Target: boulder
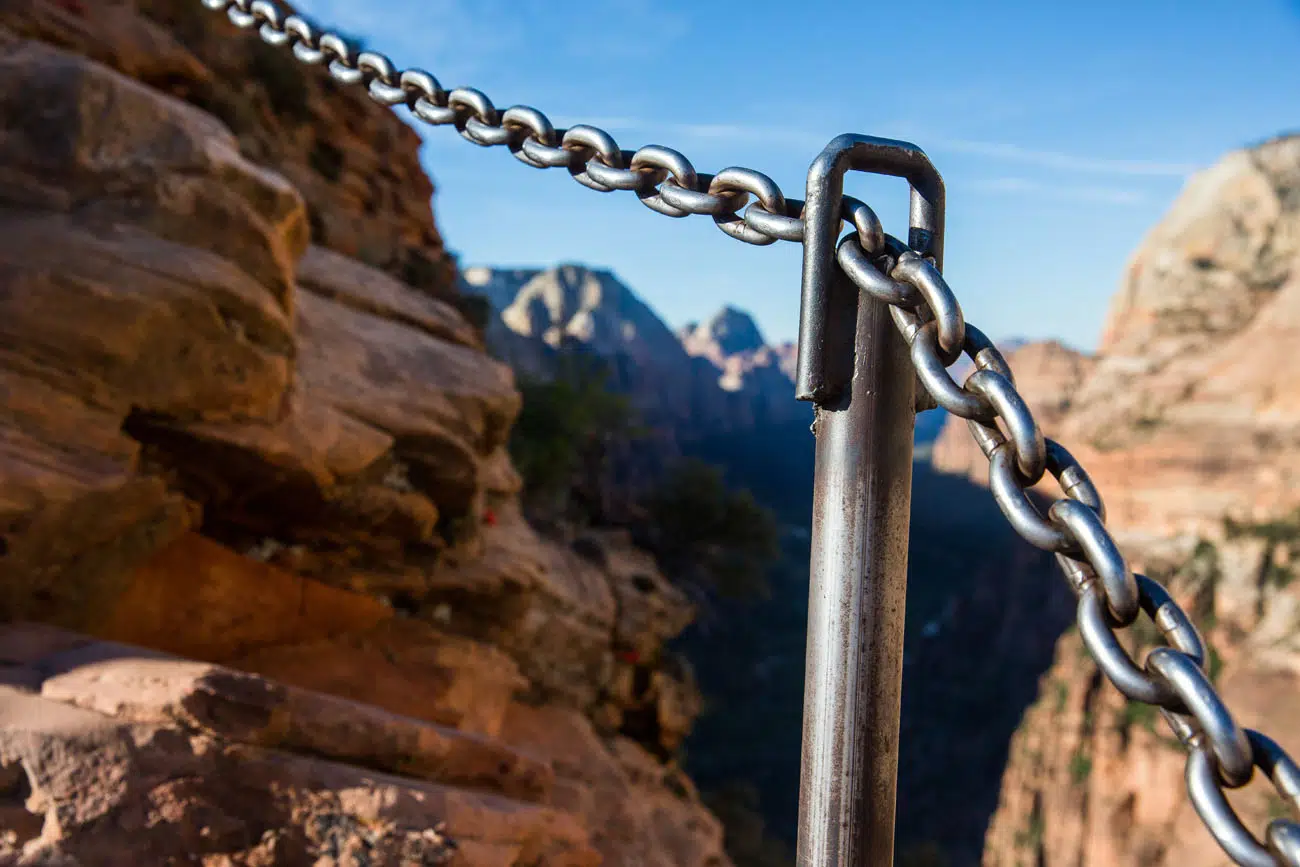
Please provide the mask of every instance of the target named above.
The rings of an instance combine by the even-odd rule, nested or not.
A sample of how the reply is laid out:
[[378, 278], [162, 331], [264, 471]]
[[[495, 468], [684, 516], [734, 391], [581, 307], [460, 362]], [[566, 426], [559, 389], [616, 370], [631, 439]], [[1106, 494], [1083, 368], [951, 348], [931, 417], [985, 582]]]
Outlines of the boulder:
[[526, 523], [516, 506], [507, 504], [494, 512], [494, 524], [483, 528], [484, 555], [461, 560], [445, 557], [431, 575], [427, 607], [439, 623], [452, 630], [494, 644], [508, 653], [531, 683], [536, 697], [582, 708], [612, 705], [600, 714], [616, 729], [623, 709], [643, 706], [645, 687], [633, 688], [635, 668], [647, 675], [656, 670], [662, 645], [681, 632], [693, 617], [693, 609], [681, 591], [666, 580], [649, 554], [634, 547], [628, 534], [622, 531], [594, 531], [569, 543], [541, 535]]
[[479, 462], [503, 444], [520, 405], [509, 368], [488, 360], [474, 348], [441, 340], [403, 324], [306, 291], [300, 296], [298, 372], [305, 387], [323, 396], [338, 409], [394, 437], [397, 454], [410, 465], [410, 482], [449, 515], [469, 513], [479, 490]]
[[39, 660], [32, 664], [42, 675], [41, 697], [96, 711], [123, 721], [173, 726], [237, 742], [326, 757], [351, 764], [458, 786], [486, 790], [529, 801], [543, 801], [548, 795], [552, 777], [550, 766], [490, 739], [458, 731], [325, 694], [287, 687], [254, 675], [215, 666], [147, 654], [144, 659], [130, 646], [92, 645], [73, 654]]
[[377, 266], [432, 295], [454, 301], [455, 267], [435, 226], [431, 206], [433, 186], [420, 163], [420, 135], [391, 111], [369, 99], [362, 88], [339, 87], [324, 69], [299, 64], [288, 51], [263, 44], [255, 33], [236, 29], [225, 17], [186, 0], [131, 0], [119, 4], [81, 0], [0, 0], [0, 24], [27, 38], [49, 43], [95, 60], [215, 116], [233, 134], [241, 153], [287, 178], [306, 200], [314, 242]]
[[245, 557], [195, 533], [185, 534], [131, 571], [124, 592], [101, 611], [93, 633], [105, 639], [150, 647], [180, 656], [216, 662], [239, 658], [264, 648], [303, 644], [349, 633], [363, 632], [393, 617], [392, 609], [372, 597], [328, 586]]
[[595, 865], [598, 859], [575, 820], [550, 808], [516, 802], [489, 793], [448, 787], [178, 729], [174, 726], [123, 721], [46, 698], [6, 691], [0, 693], [0, 763], [6, 833], [0, 836], [0, 863], [38, 863], [112, 867], [129, 851], [132, 864], [171, 864], [201, 859], [208, 864], [376, 863], [490, 865]]
[[312, 246], [299, 264], [298, 278], [301, 285], [318, 295], [367, 313], [417, 329], [432, 337], [477, 349], [482, 349], [482, 340], [456, 309], [446, 302], [414, 291], [409, 286], [385, 273], [348, 257], [318, 246]]
[[495, 523], [482, 527], [482, 556], [444, 557], [430, 575], [427, 609], [435, 620], [452, 631], [498, 646], [513, 658], [538, 695], [582, 708], [594, 704], [610, 675], [613, 662], [612, 640], [617, 606], [606, 574], [561, 542], [540, 536], [524, 519], [516, 504], [506, 504], [495, 512]]
[[699, 867], [729, 863], [722, 849], [722, 825], [702, 806], [697, 792], [679, 768], [664, 765], [626, 737], [603, 743], [587, 719], [578, 713], [553, 707], [535, 707], [516, 704], [510, 708], [503, 735], [509, 742], [550, 760], [556, 773], [555, 805], [580, 815], [593, 830], [592, 843], [608, 864], [636, 863], [666, 867]]
[[73, 213], [82, 223], [107, 227], [124, 222], [178, 244], [211, 252], [239, 267], [287, 309], [295, 262], [307, 246], [308, 230], [302, 199], [282, 177], [243, 159], [234, 137], [211, 116], [90, 61], [31, 41], [18, 40], [7, 31], [0, 35], [4, 48], [0, 63], [0, 115], [9, 120], [0, 143], [0, 163], [5, 166], [4, 202]]
[[384, 621], [371, 629], [312, 640], [267, 647], [229, 660], [231, 667], [262, 674], [281, 682], [349, 698], [396, 713], [487, 736], [499, 735], [506, 709], [514, 694], [527, 686], [512, 658], [494, 647], [440, 632], [413, 619], [399, 618]]
[[306, 243], [301, 201], [287, 183], [242, 159], [229, 135], [200, 112], [79, 57], [0, 32], [4, 75], [0, 90], [0, 237], [0, 385], [6, 398], [0, 413], [0, 531], [7, 553], [2, 564], [6, 615], [55, 617], [72, 626], [93, 618], [99, 602], [115, 593], [127, 568], [192, 525], [197, 512], [161, 480], [142, 472], [140, 449], [122, 430], [126, 419], [152, 413], [192, 419], [271, 418], [278, 411], [291, 376], [294, 350], [289, 298], [293, 261]]

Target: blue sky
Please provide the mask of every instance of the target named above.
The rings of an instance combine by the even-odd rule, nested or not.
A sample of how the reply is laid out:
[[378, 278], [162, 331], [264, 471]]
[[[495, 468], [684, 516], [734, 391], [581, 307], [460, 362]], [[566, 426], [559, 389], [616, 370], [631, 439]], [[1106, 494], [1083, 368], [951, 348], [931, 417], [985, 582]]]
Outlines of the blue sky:
[[[598, 0], [577, 4], [525, 0], [299, 0], [304, 13], [365, 40], [401, 65], [425, 67], [446, 85], [483, 89], [501, 109], [517, 103], [536, 106], [560, 125], [591, 123], [607, 127], [625, 149], [655, 143], [682, 150], [702, 172], [740, 164], [768, 173], [793, 197], [801, 198], [807, 166], [828, 140], [843, 131], [909, 139], [926, 150], [946, 179], [949, 205], [946, 271], [970, 319], [995, 337], [1055, 337], [1084, 348], [1093, 348], [1128, 257], [1193, 172], [1229, 150], [1300, 126], [1300, 0], [1236, 0], [1232, 2], [957, 2], [907, 3], [677, 0]], [[438, 187], [434, 209], [446, 241], [466, 265], [545, 265], [571, 260], [614, 269], [673, 325], [705, 317], [726, 302], [749, 309], [772, 341], [797, 334], [800, 256], [797, 244], [751, 247], [723, 236], [705, 216], [673, 220], [649, 211], [630, 193], [599, 194], [576, 184], [561, 170], [531, 170], [502, 150], [477, 148], [445, 128], [426, 129], [424, 159]], [[906, 188], [902, 181], [853, 179], [848, 190], [870, 201], [895, 235], [906, 231]]]

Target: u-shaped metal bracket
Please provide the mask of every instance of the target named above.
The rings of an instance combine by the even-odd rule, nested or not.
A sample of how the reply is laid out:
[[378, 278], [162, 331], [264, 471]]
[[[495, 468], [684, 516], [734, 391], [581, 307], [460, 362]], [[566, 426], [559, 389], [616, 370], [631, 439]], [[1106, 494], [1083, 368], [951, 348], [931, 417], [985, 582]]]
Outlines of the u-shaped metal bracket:
[[920, 254], [933, 257], [936, 267], [942, 268], [945, 209], [944, 182], [926, 154], [917, 146], [908, 142], [847, 133], [832, 140], [814, 161], [808, 175], [804, 214], [805, 226], [798, 364], [796, 380], [797, 398], [821, 404], [835, 400], [842, 394], [853, 372], [829, 364], [828, 340], [835, 341], [841, 331], [852, 337], [853, 328], [834, 329], [831, 317], [833, 277], [838, 266], [835, 256], [840, 233], [844, 177], [848, 170], [902, 177], [911, 185], [909, 246]]
[[844, 175], [850, 170], [902, 176], [912, 185], [909, 247], [938, 261], [942, 253], [944, 200], [942, 180], [922, 150], [905, 142], [846, 134], [833, 140], [811, 165], [804, 211], [805, 239], [797, 396], [817, 402], [816, 447], [797, 864], [801, 867], [888, 867], [892, 865], [902, 678], [902, 655], [916, 398], [915, 374], [906, 344], [885, 303], [862, 293], [838, 264], [835, 253], [841, 230]]

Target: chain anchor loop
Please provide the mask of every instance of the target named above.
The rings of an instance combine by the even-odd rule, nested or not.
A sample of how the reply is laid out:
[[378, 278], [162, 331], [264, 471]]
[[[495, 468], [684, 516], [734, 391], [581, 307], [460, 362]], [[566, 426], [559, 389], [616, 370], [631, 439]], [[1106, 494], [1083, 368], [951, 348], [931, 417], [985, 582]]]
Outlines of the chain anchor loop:
[[911, 186], [909, 246], [918, 254], [933, 259], [936, 270], [942, 266], [945, 196], [941, 177], [923, 151], [912, 143], [869, 136], [846, 134], [831, 140], [810, 168], [804, 212], [804, 258], [796, 390], [796, 398], [821, 404], [838, 398], [848, 383], [848, 371], [829, 369], [827, 360], [834, 338], [828, 316], [832, 283], [839, 268], [836, 252], [842, 220], [843, 180], [849, 170], [903, 177]]

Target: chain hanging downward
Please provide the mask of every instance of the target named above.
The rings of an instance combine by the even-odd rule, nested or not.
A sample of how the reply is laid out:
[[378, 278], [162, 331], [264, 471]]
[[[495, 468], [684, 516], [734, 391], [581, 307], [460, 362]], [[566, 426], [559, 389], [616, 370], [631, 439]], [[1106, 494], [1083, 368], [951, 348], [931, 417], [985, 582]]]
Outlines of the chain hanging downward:
[[[888, 305], [911, 354], [920, 383], [940, 407], [966, 420], [990, 466], [990, 490], [1011, 525], [1031, 544], [1054, 553], [1079, 600], [1077, 617], [1083, 642], [1109, 680], [1128, 698], [1158, 707], [1189, 752], [1185, 775], [1190, 800], [1208, 829], [1233, 860], [1246, 867], [1300, 867], [1300, 823], [1274, 818], [1260, 841], [1241, 823], [1223, 792], [1247, 784], [1259, 767], [1286, 803], [1300, 814], [1300, 767], [1271, 738], [1238, 725], [1206, 674], [1204, 643], [1186, 614], [1157, 582], [1131, 572], [1106, 526], [1103, 501], [1085, 471], [1066, 449], [1044, 436], [1019, 392], [1007, 362], [983, 333], [965, 321], [957, 298], [932, 262], [895, 238], [885, 235], [874, 212], [864, 203], [845, 196], [840, 217], [854, 229], [835, 249], [839, 266], [863, 293]], [[667, 216], [707, 215], [726, 234], [753, 245], [804, 241], [803, 202], [787, 198], [769, 177], [752, 169], [728, 167], [712, 175], [699, 173], [682, 153], [656, 144], [625, 152], [605, 130], [583, 125], [558, 130], [542, 112], [524, 105], [498, 110], [487, 96], [474, 88], [445, 89], [433, 75], [418, 69], [399, 70], [382, 53], [356, 51], [338, 34], [318, 29], [299, 15], [285, 15], [271, 0], [199, 0], [206, 8], [225, 13], [238, 28], [255, 29], [266, 43], [288, 49], [304, 64], [323, 65], [339, 83], [364, 86], [373, 100], [387, 106], [405, 105], [420, 122], [454, 127], [466, 140], [484, 147], [505, 146], [518, 160], [534, 168], [565, 168], [575, 181], [597, 191], [630, 190], [648, 207]], [[1145, 614], [1157, 625], [1169, 645], [1152, 650], [1141, 665], [1130, 657], [1115, 633]], [[1064, 494], [1043, 515], [1026, 494], [1047, 473], [1055, 478]], [[976, 369], [959, 385], [948, 371], [964, 352]]]
[[[988, 461], [990, 490], [1011, 525], [1032, 545], [1053, 552], [1079, 600], [1077, 616], [1083, 642], [1107, 678], [1129, 699], [1158, 707], [1189, 752], [1185, 778], [1190, 800], [1211, 834], [1233, 860], [1245, 867], [1300, 867], [1300, 822], [1274, 818], [1261, 840], [1251, 834], [1234, 812], [1223, 791], [1248, 784], [1259, 767], [1285, 802], [1300, 816], [1300, 767], [1276, 742], [1237, 723], [1205, 672], [1205, 644], [1188, 616], [1157, 581], [1131, 572], [1107, 527], [1102, 499], [1083, 467], [1062, 446], [1044, 437], [1016, 386], [1007, 362], [978, 329], [965, 322], [958, 304], [937, 269], [891, 237], [887, 246], [901, 255], [872, 255], [868, 247], [873, 241], [850, 233], [840, 244], [836, 255], [847, 276], [867, 295], [891, 305], [900, 332], [909, 345], [919, 381], [941, 407], [965, 419]], [[1115, 633], [1146, 614], [1169, 643], [1151, 650], [1142, 665], [1130, 657]], [[1049, 472], [1064, 493], [1043, 515], [1027, 494]], [[976, 368], [960, 386], [947, 371], [957, 358], [957, 350], [966, 353]]]

